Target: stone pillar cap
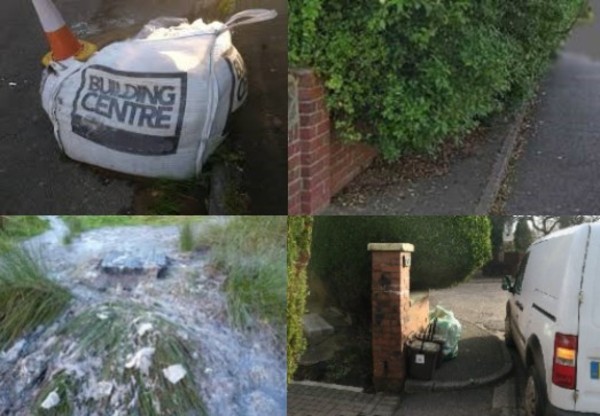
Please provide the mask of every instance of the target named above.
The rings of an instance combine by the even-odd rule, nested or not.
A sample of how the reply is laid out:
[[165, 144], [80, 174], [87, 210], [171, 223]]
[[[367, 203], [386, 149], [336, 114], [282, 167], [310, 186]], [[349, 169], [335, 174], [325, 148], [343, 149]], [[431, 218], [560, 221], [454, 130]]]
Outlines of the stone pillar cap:
[[368, 251], [388, 251], [409, 252], [414, 252], [414, 245], [409, 243], [368, 243]]

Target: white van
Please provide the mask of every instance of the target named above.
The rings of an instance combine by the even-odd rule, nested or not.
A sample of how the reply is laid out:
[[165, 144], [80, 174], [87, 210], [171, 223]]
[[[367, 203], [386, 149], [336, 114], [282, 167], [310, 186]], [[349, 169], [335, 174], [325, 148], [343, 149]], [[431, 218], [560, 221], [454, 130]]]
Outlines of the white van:
[[506, 343], [515, 345], [528, 371], [528, 376], [524, 395], [525, 409], [528, 416], [568, 415], [573, 416], [600, 416], [600, 224], [586, 224], [556, 232], [533, 243], [521, 263], [514, 281], [506, 277], [502, 288], [512, 293], [507, 304], [506, 327]]

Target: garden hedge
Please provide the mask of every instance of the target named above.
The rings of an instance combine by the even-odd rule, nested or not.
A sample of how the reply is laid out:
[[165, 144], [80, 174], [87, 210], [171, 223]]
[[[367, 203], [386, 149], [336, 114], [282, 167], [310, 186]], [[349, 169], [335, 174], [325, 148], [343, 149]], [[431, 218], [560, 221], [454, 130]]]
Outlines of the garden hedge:
[[474, 272], [491, 258], [491, 224], [488, 217], [474, 216], [404, 216], [402, 217], [315, 217], [313, 229], [313, 238], [309, 271], [310, 278], [319, 278], [326, 286], [330, 297], [337, 306], [367, 318], [370, 307], [371, 263], [371, 256], [367, 249], [368, 243], [379, 242], [396, 242], [411, 243], [416, 246], [412, 257], [411, 276], [411, 289], [440, 288], [447, 287], [468, 279]]
[[339, 136], [348, 140], [366, 140], [377, 146], [386, 158], [393, 159], [408, 151], [433, 153], [445, 139], [458, 140], [475, 127], [482, 118], [528, 95], [546, 68], [553, 53], [568, 33], [583, 7], [584, 0], [479, 0], [289, 0], [288, 50], [290, 66], [308, 66], [316, 69], [324, 79], [328, 92], [328, 104]]
[[288, 382], [291, 380], [296, 369], [298, 360], [305, 349], [306, 343], [303, 333], [302, 319], [304, 314], [307, 291], [307, 282], [306, 269], [310, 256], [312, 225], [313, 221], [312, 217], [295, 216], [288, 218], [288, 245], [287, 249], [288, 273], [287, 312], [287, 368]]

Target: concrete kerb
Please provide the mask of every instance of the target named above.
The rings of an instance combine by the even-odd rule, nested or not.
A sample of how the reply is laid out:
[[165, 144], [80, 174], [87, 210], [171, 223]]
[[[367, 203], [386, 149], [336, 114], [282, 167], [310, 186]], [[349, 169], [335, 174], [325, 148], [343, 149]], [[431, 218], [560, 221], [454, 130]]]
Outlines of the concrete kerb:
[[[450, 391], [467, 389], [490, 385], [503, 379], [509, 375], [513, 367], [513, 362], [510, 353], [502, 341], [500, 345], [504, 363], [502, 368], [488, 375], [480, 377], [472, 378], [468, 380], [439, 382], [441, 381], [423, 381], [407, 379], [404, 389], [405, 393]], [[493, 335], [496, 335], [484, 328], [478, 327]]]
[[533, 102], [525, 102], [516, 113], [515, 118], [505, 138], [501, 149], [497, 157], [491, 172], [488, 178], [486, 186], [478, 203], [475, 209], [475, 215], [487, 215], [491, 210], [496, 199], [498, 193], [507, 174], [509, 162], [514, 151], [520, 131], [526, 115]]
[[349, 386], [334, 384], [318, 382], [307, 380], [303, 380], [301, 381], [292, 381], [291, 384], [314, 387], [320, 387], [330, 389], [350, 392], [357, 393], [363, 393], [364, 389], [359, 387]]

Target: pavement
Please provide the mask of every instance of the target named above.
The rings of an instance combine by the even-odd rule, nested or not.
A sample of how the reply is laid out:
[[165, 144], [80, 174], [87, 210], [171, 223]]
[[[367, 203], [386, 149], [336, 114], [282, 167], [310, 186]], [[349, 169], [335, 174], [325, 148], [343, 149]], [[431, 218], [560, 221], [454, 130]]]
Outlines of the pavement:
[[[512, 153], [526, 108], [524, 107], [510, 113], [496, 116], [489, 121], [489, 125], [482, 127], [482, 137], [474, 145], [469, 154], [451, 161], [447, 173], [435, 176], [431, 175], [413, 180], [394, 181], [388, 185], [372, 187], [367, 183], [361, 183], [364, 177], [368, 183], [369, 168], [355, 179], [352, 183], [333, 199], [329, 207], [324, 211], [324, 215], [403, 215], [408, 214], [431, 215], [463, 215], [486, 214], [490, 211], [507, 169], [508, 162]], [[381, 175], [377, 171], [372, 175]]]
[[505, 214], [520, 214], [524, 213], [573, 215], [596, 212], [600, 206], [597, 195], [600, 190], [600, 183], [596, 180], [600, 174], [600, 47], [598, 41], [600, 34], [600, 0], [591, 0], [596, 18], [594, 22], [579, 24], [569, 38], [547, 76], [542, 83], [538, 101], [534, 109], [532, 119], [533, 128], [525, 134], [525, 152], [517, 162], [509, 196], [504, 207]]
[[[118, 214], [149, 213], [145, 203], [155, 182], [93, 168], [68, 159], [60, 153], [53, 136], [52, 127], [40, 104], [39, 85], [42, 70], [40, 60], [47, 51], [47, 43], [30, 1], [7, 0], [0, 3], [0, 105], [0, 214]], [[283, 214], [287, 212], [287, 154], [285, 126], [286, 114], [287, 34], [287, 2], [283, 0], [240, 0], [235, 2], [236, 10], [256, 7], [276, 9], [280, 14], [275, 20], [236, 29], [233, 37], [234, 43], [246, 61], [249, 77], [249, 99], [232, 121], [230, 141], [234, 148], [241, 149], [242, 191], [249, 197], [248, 212], [252, 214]], [[130, 36], [151, 18], [168, 15], [194, 17], [205, 16], [218, 17], [216, 0], [175, 0], [168, 2], [160, 0], [55, 0], [66, 20], [80, 37], [93, 40], [101, 45]], [[196, 189], [190, 197], [202, 202], [205, 197]]]
[[334, 385], [327, 385], [320, 383], [305, 382], [294, 382], [288, 386], [288, 416], [384, 416], [394, 414], [399, 405], [400, 401], [399, 396], [380, 394], [364, 394], [361, 389]]
[[512, 361], [509, 353], [502, 340], [482, 327], [467, 321], [461, 320], [462, 330], [458, 348], [459, 353], [457, 357], [451, 360], [443, 362], [440, 368], [436, 370], [432, 381], [422, 381], [409, 378], [405, 385], [405, 391], [410, 393], [428, 391], [446, 391], [488, 385], [496, 382], [509, 374], [512, 368]]
[[507, 294], [500, 289], [501, 278], [478, 278], [449, 289], [430, 291], [430, 308], [440, 305], [453, 311], [463, 327], [457, 358], [443, 363], [429, 383], [409, 379], [402, 395], [369, 394], [359, 389], [312, 382], [293, 382], [288, 389], [288, 415], [295, 416], [445, 416], [451, 411], [454, 416], [519, 416], [520, 392], [523, 388], [524, 371], [518, 363], [513, 369], [514, 352], [507, 350], [503, 341], [503, 324]]

